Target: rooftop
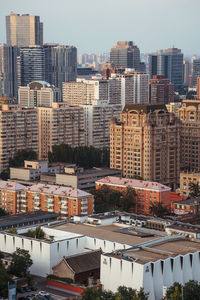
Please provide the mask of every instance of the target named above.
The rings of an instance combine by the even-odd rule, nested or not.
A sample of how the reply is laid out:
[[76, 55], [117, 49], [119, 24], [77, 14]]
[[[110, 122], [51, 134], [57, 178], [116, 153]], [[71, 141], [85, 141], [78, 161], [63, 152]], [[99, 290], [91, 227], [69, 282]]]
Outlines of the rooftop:
[[199, 198], [187, 199], [179, 201], [173, 202], [173, 204], [188, 205], [194, 205], [196, 200], [198, 205], [200, 202], [200, 196]]
[[27, 188], [27, 191], [34, 192], [56, 195], [79, 198], [78, 197], [90, 196], [92, 194], [90, 194], [86, 192], [75, 188], [62, 186], [55, 185], [51, 185], [39, 183], [37, 183]]
[[6, 181], [0, 180], [0, 189], [3, 189], [15, 191], [20, 191], [26, 189], [26, 187], [25, 186], [18, 183], [14, 181]]
[[80, 224], [69, 223], [61, 225], [55, 226], [52, 228], [68, 232], [70, 232], [96, 238], [122, 243], [130, 245], [134, 245], [158, 238], [158, 236], [144, 237], [136, 236], [119, 232], [115, 232], [118, 230], [123, 227], [121, 226], [112, 225], [106, 226], [93, 226], [85, 224]]
[[170, 191], [172, 189], [162, 184], [156, 182], [140, 180], [123, 178], [111, 176], [108, 176], [95, 182], [98, 183], [106, 184], [125, 187], [130, 186], [133, 188], [135, 188], [149, 190], [161, 191], [166, 190]]
[[167, 109], [165, 105], [163, 104], [126, 104], [122, 112], [123, 113], [129, 111], [134, 110], [138, 111], [138, 113], [142, 112], [145, 113], [149, 113], [156, 110], [163, 110], [167, 111]]

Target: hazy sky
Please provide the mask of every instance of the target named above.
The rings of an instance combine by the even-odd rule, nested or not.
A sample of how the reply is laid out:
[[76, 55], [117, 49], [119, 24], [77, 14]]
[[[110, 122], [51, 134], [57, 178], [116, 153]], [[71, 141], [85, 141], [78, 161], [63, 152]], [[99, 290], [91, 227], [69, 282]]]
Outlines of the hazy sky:
[[77, 46], [79, 53], [105, 52], [109, 52], [110, 48], [119, 40], [133, 40], [135, 44], [139, 46], [141, 52], [145, 53], [174, 46], [182, 49], [183, 53], [200, 55], [200, 0], [0, 0], [0, 42], [6, 42], [5, 23], [5, 17], [12, 11], [16, 13], [28, 13], [34, 15], [39, 15], [41, 20], [44, 24], [44, 42], [55, 42]]

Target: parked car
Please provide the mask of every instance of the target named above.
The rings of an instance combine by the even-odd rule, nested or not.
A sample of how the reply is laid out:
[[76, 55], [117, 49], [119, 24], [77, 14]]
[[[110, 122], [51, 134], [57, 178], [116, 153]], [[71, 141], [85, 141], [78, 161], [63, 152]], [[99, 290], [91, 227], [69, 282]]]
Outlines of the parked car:
[[26, 291], [24, 287], [18, 287], [17, 290], [17, 292], [21, 293], [25, 293]]
[[44, 291], [40, 291], [38, 294], [38, 295], [43, 296], [49, 296], [50, 294], [48, 292]]
[[25, 291], [27, 292], [31, 292], [31, 288], [29, 286], [25, 286], [27, 287], [24, 287]]
[[31, 291], [36, 291], [38, 289], [34, 286], [30, 286]]

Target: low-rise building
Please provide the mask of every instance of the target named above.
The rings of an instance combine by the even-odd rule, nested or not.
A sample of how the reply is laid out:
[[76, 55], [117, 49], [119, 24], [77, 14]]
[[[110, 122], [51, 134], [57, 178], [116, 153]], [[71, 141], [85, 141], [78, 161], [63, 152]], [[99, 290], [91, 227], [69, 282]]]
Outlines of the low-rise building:
[[136, 203], [134, 210], [135, 208], [136, 213], [143, 213], [148, 214], [150, 213], [149, 209], [151, 205], [152, 202], [162, 202], [163, 205], [169, 208], [170, 208], [171, 202], [170, 193], [171, 195], [171, 188], [162, 184], [156, 182], [140, 180], [123, 178], [109, 176], [104, 178], [97, 181], [96, 183], [96, 187], [97, 189], [104, 185], [108, 186], [112, 189], [123, 191], [127, 189], [128, 187], [132, 187], [135, 191], [136, 192], [135, 205]]
[[171, 207], [171, 211], [176, 214], [178, 215], [193, 214], [199, 214], [200, 212], [200, 198], [194, 198], [192, 199], [186, 199], [181, 201], [173, 202], [172, 201]]

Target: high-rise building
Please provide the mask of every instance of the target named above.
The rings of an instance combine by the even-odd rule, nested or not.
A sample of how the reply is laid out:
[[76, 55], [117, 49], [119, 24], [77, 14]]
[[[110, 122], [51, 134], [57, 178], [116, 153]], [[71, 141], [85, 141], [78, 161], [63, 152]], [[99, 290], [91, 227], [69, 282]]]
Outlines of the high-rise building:
[[181, 153], [180, 151], [181, 159], [181, 166], [182, 170], [190, 170], [200, 172], [200, 154], [199, 156], [200, 150], [200, 100], [183, 100], [181, 108], [179, 110], [179, 118], [182, 123], [181, 138]]
[[60, 90], [57, 88], [44, 81], [34, 81], [30, 83], [25, 87], [21, 86], [18, 90], [18, 103], [23, 107], [35, 107], [42, 106], [51, 107], [53, 102], [60, 102], [61, 100]]
[[197, 77], [197, 99], [200, 99], [200, 77]]
[[184, 86], [188, 87], [189, 85], [189, 75], [191, 75], [191, 63], [187, 60], [183, 60], [184, 68]]
[[34, 46], [24, 47], [20, 48], [20, 77], [19, 82], [21, 82], [20, 86], [25, 86], [31, 82], [34, 81], [43, 81], [45, 73], [44, 72], [45, 68], [44, 67], [44, 51], [43, 47], [34, 45], [36, 46]]
[[89, 105], [81, 105], [82, 108], [83, 106], [84, 112], [84, 117], [85, 139], [85, 145], [88, 146], [94, 146], [94, 147], [103, 149], [104, 148], [109, 148], [110, 144], [110, 120], [114, 117], [119, 120], [120, 115], [121, 111], [121, 105], [119, 104], [109, 104], [105, 101], [94, 101], [93, 104]]
[[19, 105], [13, 104], [15, 105], [2, 104], [0, 111], [0, 172], [8, 167], [9, 159], [19, 150], [27, 149], [31, 149], [38, 152], [38, 115], [36, 109], [22, 109]]
[[44, 160], [48, 158], [48, 152], [52, 150], [52, 146], [58, 144], [64, 143], [68, 144], [72, 146], [79, 146], [84, 145], [84, 115], [83, 108], [78, 106], [71, 107], [64, 103], [57, 103], [53, 102], [52, 107], [38, 107], [39, 137], [39, 159]]
[[123, 172], [123, 176], [128, 177], [140, 176], [145, 180], [157, 181], [175, 188], [179, 181], [180, 163], [180, 134], [181, 124], [174, 114], [167, 112], [165, 105], [146, 105], [126, 105], [122, 113], [120, 122], [118, 122], [114, 119], [111, 120], [110, 139], [110, 167], [116, 169], [121, 169]]
[[140, 52], [139, 48], [135, 45], [134, 45], [132, 41], [118, 41], [116, 46], [114, 46], [111, 48], [110, 57], [110, 61], [114, 68], [124, 69], [127, 68], [131, 68], [136, 70], [134, 71], [140, 71]]
[[76, 80], [77, 72], [77, 48], [73, 46], [66, 46], [54, 44], [46, 44], [44, 45], [45, 57], [45, 81], [49, 82], [49, 83], [54, 85], [59, 88], [62, 89], [62, 83], [65, 82], [75, 81]]
[[12, 97], [17, 98], [17, 86], [18, 88], [17, 79], [17, 48], [15, 47], [8, 46], [4, 44], [0, 44], [0, 97]]
[[200, 77], [200, 59], [197, 59], [193, 60], [193, 86], [196, 86], [197, 84], [197, 77]]
[[40, 22], [40, 17], [38, 16], [30, 16], [29, 14], [25, 14], [21, 15], [12, 13], [8, 16], [6, 16], [6, 24], [7, 44], [10, 46], [24, 47], [28, 47], [30, 45], [42, 45], [43, 43], [43, 23]]
[[153, 75], [164, 75], [165, 77], [166, 78], [170, 80], [170, 82], [174, 84], [175, 91], [183, 87], [184, 81], [184, 73], [183, 58], [183, 54], [182, 54], [180, 49], [174, 48], [170, 48], [165, 50], [161, 50], [155, 53], [149, 55], [149, 74], [152, 79]]
[[150, 102], [153, 104], [167, 104], [174, 101], [174, 85], [170, 83], [171, 82], [162, 75], [153, 75], [153, 77], [150, 81]]

